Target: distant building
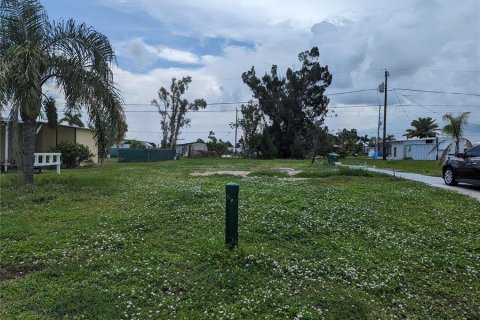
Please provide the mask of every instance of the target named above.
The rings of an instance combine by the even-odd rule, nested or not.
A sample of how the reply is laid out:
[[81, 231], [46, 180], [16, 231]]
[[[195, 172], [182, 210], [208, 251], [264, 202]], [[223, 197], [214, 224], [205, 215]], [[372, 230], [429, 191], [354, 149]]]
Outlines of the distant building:
[[[438, 160], [444, 151], [450, 146], [449, 154], [454, 152], [453, 139], [446, 137], [437, 137], [435, 138], [412, 139], [391, 141], [388, 145], [388, 152], [387, 152], [389, 159], [396, 160], [410, 159], [415, 160]], [[460, 145], [461, 153], [463, 149], [463, 143]]]
[[[92, 130], [88, 128], [83, 128], [64, 125], [59, 125], [55, 128], [51, 128], [44, 122], [37, 122], [36, 139], [34, 152], [38, 153], [43, 152], [51, 152], [51, 149], [56, 147], [60, 142], [65, 141], [82, 144], [88, 147], [94, 155], [92, 160], [98, 164], [98, 151]], [[23, 124], [20, 120], [18, 124], [18, 135], [17, 139], [14, 135], [12, 122], [1, 118], [0, 123], [0, 162], [10, 162], [15, 159], [15, 151], [17, 148], [20, 155], [23, 151]]]
[[208, 152], [207, 144], [203, 142], [190, 142], [192, 143], [177, 144], [175, 148], [178, 155], [181, 156], [187, 157], [198, 156], [206, 155]]
[[126, 140], [122, 142], [121, 143], [112, 145], [111, 149], [112, 148], [131, 148], [135, 147], [131, 145], [134, 145], [141, 146], [142, 148], [149, 149], [154, 148], [156, 147], [154, 143], [145, 141], [135, 140]]

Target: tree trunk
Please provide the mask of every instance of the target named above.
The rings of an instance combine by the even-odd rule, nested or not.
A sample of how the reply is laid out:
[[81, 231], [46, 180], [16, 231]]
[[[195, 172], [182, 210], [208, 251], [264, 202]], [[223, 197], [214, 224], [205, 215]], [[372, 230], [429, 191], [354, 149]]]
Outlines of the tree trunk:
[[34, 184], [34, 175], [33, 177], [34, 169], [34, 152], [36, 137], [36, 120], [23, 120], [24, 131], [23, 144], [23, 184]]
[[186, 114], [181, 112], [180, 110], [177, 116], [177, 121], [174, 134], [172, 138], [171, 149], [175, 149], [175, 148], [179, 134], [180, 126], [182, 119], [185, 115]]

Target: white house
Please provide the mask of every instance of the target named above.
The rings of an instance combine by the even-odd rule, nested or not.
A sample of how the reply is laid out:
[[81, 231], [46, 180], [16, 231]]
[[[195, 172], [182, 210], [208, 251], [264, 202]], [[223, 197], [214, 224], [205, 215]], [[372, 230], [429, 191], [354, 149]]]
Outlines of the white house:
[[[437, 137], [435, 138], [412, 139], [391, 141], [390, 143], [390, 154], [389, 159], [396, 160], [410, 159], [417, 160], [438, 160], [444, 151], [450, 146], [449, 154], [454, 152], [454, 147], [453, 140], [448, 137]], [[459, 152], [463, 152], [463, 145], [461, 142]]]

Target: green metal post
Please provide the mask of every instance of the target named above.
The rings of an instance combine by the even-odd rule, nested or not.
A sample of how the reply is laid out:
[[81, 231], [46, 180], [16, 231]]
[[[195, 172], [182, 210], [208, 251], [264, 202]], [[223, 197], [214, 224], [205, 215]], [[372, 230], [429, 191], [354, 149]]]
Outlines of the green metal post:
[[225, 242], [229, 249], [231, 250], [238, 245], [238, 203], [239, 185], [235, 183], [229, 183], [225, 185], [226, 197], [226, 209], [225, 232]]

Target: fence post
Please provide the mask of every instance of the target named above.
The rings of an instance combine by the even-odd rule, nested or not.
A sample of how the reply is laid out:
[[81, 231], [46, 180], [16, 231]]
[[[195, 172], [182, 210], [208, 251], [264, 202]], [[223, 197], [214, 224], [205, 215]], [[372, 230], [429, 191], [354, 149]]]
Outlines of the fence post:
[[235, 183], [229, 183], [225, 185], [226, 197], [226, 208], [225, 231], [225, 242], [229, 249], [231, 250], [238, 245], [238, 203], [239, 185]]

